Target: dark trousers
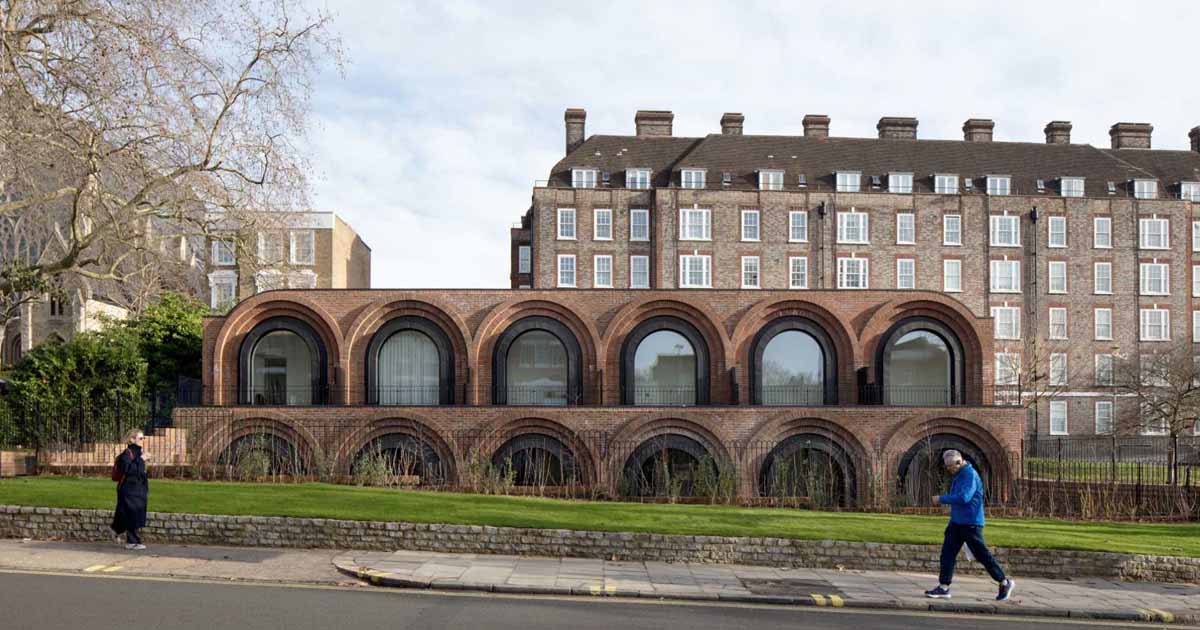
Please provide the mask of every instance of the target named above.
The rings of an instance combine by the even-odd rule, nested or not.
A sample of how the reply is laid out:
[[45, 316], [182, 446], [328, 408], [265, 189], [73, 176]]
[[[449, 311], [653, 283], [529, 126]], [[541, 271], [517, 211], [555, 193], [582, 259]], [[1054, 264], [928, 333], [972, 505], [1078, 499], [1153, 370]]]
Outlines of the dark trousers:
[[126, 531], [126, 539], [128, 544], [141, 544], [142, 540], [135, 529], [130, 529]]
[[946, 527], [940, 561], [940, 569], [939, 584], [950, 585], [953, 578], [957, 556], [964, 542], [972, 554], [984, 567], [993, 580], [1001, 582], [1006, 578], [1004, 573], [986, 546], [983, 536], [983, 526], [963, 525], [951, 523]]

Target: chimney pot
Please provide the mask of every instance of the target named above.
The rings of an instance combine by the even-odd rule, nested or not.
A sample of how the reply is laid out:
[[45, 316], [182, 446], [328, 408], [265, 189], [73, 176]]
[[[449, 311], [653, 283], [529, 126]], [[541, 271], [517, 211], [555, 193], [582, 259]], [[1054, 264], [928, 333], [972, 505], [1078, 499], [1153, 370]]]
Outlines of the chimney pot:
[[586, 110], [579, 108], [567, 108], [564, 115], [565, 125], [565, 137], [566, 153], [569, 154], [581, 145], [585, 138], [585, 130]]
[[821, 114], [809, 114], [804, 116], [802, 121], [805, 137], [816, 137], [823, 138], [829, 136], [829, 129], [831, 120], [829, 116]]
[[672, 135], [673, 112], [666, 110], [638, 110], [635, 115], [636, 137], [668, 137]]
[[1120, 149], [1133, 148], [1138, 149], [1150, 149], [1153, 126], [1147, 123], [1136, 123], [1120, 122], [1113, 125], [1110, 130], [1111, 149]]
[[878, 137], [882, 139], [916, 139], [917, 135], [918, 119], [910, 117], [882, 117], [877, 124]]
[[1192, 128], [1189, 132], [1190, 145], [1193, 152], [1200, 152], [1200, 126]]
[[720, 122], [721, 126], [722, 134], [727, 135], [743, 135], [744, 114], [730, 112], [723, 115]]
[[1072, 125], [1070, 121], [1051, 121], [1045, 126], [1044, 131], [1047, 144], [1070, 144], [1071, 140], [1070, 135], [1071, 135]]
[[994, 121], [990, 119], [979, 119], [973, 118], [965, 121], [963, 125], [964, 141], [969, 142], [991, 142], [993, 139]]

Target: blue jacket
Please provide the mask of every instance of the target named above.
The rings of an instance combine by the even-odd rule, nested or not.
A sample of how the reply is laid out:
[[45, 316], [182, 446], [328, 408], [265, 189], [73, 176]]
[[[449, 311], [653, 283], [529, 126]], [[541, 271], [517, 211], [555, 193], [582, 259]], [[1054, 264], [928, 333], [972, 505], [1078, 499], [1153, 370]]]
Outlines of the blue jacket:
[[966, 463], [953, 477], [950, 492], [939, 497], [939, 502], [951, 506], [950, 522], [954, 524], [984, 526], [984, 511], [983, 507], [984, 493], [982, 484], [979, 476], [970, 463]]

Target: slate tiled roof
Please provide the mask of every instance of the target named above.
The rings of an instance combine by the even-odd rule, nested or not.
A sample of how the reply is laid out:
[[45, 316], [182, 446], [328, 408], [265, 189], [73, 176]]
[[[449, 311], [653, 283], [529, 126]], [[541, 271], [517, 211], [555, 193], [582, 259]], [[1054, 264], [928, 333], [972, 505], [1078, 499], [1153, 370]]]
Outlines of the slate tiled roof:
[[651, 185], [657, 187], [669, 185], [672, 168], [678, 159], [692, 149], [703, 138], [614, 136], [595, 135], [588, 138], [584, 143], [553, 167], [550, 177], [552, 185], [571, 186], [571, 169], [577, 167], [594, 168], [611, 173], [613, 187], [624, 187], [625, 168], [648, 168], [652, 170]]

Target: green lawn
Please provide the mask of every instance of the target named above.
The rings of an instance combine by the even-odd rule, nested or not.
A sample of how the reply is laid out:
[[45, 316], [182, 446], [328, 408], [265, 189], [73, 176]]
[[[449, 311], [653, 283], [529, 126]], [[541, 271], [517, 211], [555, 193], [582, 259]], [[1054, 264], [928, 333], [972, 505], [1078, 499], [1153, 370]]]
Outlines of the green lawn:
[[[665, 505], [577, 501], [368, 488], [323, 484], [253, 484], [157, 480], [151, 481], [150, 510], [162, 512], [310, 517], [356, 520], [377, 520], [697, 535], [752, 536], [925, 544], [940, 543], [946, 518], [937, 516], [821, 512], [800, 510], [697, 505]], [[1089, 523], [1028, 519], [992, 519], [986, 531], [989, 543], [999, 546], [1143, 553], [1200, 557], [1200, 524]], [[0, 480], [0, 504], [110, 509], [115, 501], [114, 483], [101, 478], [34, 477]]]

